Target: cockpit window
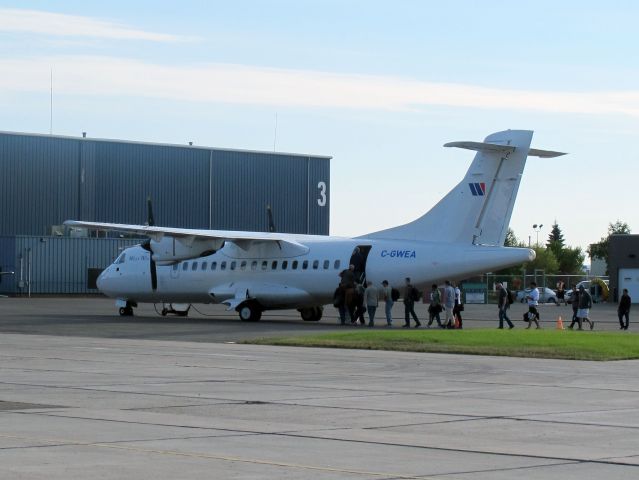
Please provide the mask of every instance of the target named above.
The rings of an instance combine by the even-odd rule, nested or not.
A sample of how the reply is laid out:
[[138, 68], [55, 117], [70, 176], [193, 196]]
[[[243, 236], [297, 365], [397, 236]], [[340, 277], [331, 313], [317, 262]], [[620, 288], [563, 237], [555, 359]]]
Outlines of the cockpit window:
[[121, 264], [125, 263], [126, 257], [126, 253], [123, 252], [117, 259], [115, 263], [120, 264]]

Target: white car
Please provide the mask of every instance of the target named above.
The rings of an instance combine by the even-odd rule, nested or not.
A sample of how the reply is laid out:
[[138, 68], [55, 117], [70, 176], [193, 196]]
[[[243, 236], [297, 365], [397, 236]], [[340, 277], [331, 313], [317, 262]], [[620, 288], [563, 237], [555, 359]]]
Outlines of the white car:
[[[557, 300], [557, 296], [555, 292], [549, 288], [545, 287], [536, 287], [539, 292], [539, 303], [551, 303], [558, 304]], [[531, 289], [525, 289], [517, 292], [517, 299], [522, 303], [526, 303], [527, 301], [526, 297], [531, 293]]]

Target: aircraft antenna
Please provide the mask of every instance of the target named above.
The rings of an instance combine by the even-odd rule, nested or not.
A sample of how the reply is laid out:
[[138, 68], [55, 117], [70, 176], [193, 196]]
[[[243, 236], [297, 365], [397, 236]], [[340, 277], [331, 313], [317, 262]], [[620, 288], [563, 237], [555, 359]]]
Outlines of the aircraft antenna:
[[52, 135], [53, 110], [53, 79], [52, 66], [50, 69], [50, 135]]
[[278, 117], [276, 112], [275, 116], [274, 135], [273, 151], [276, 151], [277, 130]]

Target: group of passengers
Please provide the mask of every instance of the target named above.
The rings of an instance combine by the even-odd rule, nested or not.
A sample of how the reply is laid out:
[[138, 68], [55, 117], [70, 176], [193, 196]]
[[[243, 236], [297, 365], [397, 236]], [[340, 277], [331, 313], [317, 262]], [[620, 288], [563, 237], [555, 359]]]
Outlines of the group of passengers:
[[[364, 314], [368, 313], [368, 327], [375, 327], [375, 315], [381, 299], [385, 304], [386, 327], [393, 327], [392, 312], [392, 307], [399, 299], [401, 291], [392, 287], [387, 280], [381, 281], [381, 288], [376, 287], [371, 281], [366, 281], [363, 272], [352, 262], [347, 269], [340, 272], [340, 283], [334, 293], [333, 304], [338, 310], [341, 325], [347, 325], [347, 318], [351, 325], [366, 325]], [[410, 320], [412, 316], [416, 328], [420, 327], [421, 323], [415, 311], [415, 303], [424, 298], [424, 302], [429, 304], [428, 308], [429, 320], [426, 326], [430, 328], [435, 320], [440, 328], [462, 328], [462, 317], [463, 305], [461, 301], [461, 291], [459, 287], [453, 287], [450, 281], [446, 281], [443, 290], [443, 296], [437, 285], [433, 285], [431, 291], [427, 294], [430, 301], [426, 302], [426, 294], [422, 294], [417, 288], [412, 285], [410, 278], [405, 278], [403, 299], [405, 314], [405, 322], [402, 328], [411, 328]], [[444, 311], [445, 317], [443, 322], [440, 315]]]

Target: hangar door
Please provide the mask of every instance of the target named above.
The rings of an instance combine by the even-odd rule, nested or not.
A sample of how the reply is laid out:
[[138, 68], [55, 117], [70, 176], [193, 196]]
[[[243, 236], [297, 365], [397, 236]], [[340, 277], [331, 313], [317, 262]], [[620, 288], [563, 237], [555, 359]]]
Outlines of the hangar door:
[[619, 297], [620, 297], [624, 288], [628, 289], [629, 294], [634, 303], [639, 303], [639, 268], [626, 268], [619, 270], [619, 276], [618, 281], [619, 289], [618, 293]]

